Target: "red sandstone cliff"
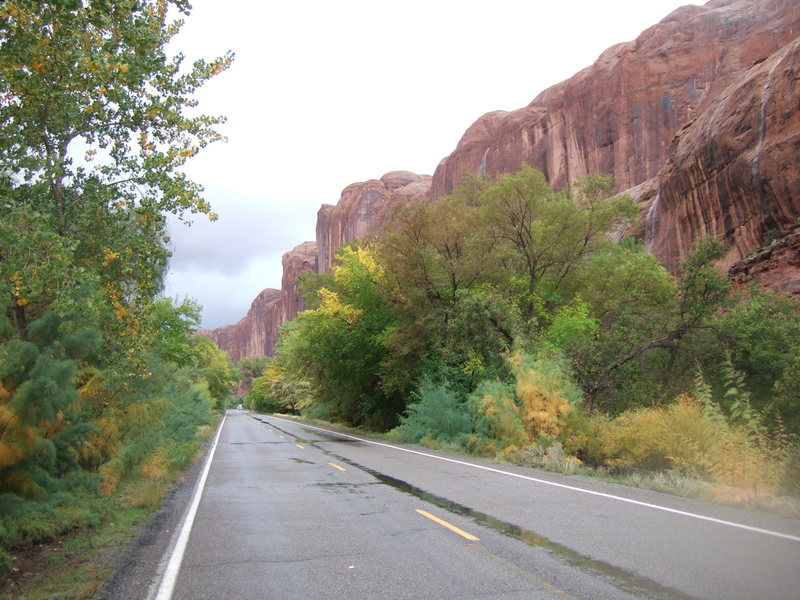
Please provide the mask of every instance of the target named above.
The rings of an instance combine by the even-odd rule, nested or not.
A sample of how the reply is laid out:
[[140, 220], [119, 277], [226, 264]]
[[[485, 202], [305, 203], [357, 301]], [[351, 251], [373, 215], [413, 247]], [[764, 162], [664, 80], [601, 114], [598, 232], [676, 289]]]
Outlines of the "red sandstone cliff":
[[372, 180], [352, 184], [343, 190], [339, 202], [335, 205], [324, 204], [318, 212], [316, 232], [318, 251], [318, 265], [320, 272], [330, 271], [334, 254], [343, 244], [376, 231], [383, 225], [392, 206], [398, 203], [410, 203], [422, 201], [428, 197], [432, 178], [427, 175], [419, 175], [406, 171], [395, 171], [386, 174], [378, 180]]
[[491, 112], [482, 117], [467, 130], [453, 153], [441, 161], [432, 180], [432, 197], [448, 193], [466, 171], [495, 175], [518, 170], [524, 163], [542, 171], [556, 189], [589, 173], [612, 173], [616, 178], [618, 191], [633, 187], [655, 176], [666, 160], [672, 138], [678, 130], [717, 98], [721, 91], [746, 72], [756, 62], [761, 61], [800, 35], [800, 2], [783, 0], [714, 0], [703, 6], [687, 6], [680, 8], [630, 42], [618, 44], [605, 51], [593, 65], [541, 93], [525, 108], [511, 112]]
[[283, 273], [281, 290], [265, 289], [254, 300], [246, 316], [236, 324], [201, 332], [212, 338], [219, 347], [229, 353], [235, 362], [246, 356], [258, 356], [271, 355], [278, 340], [280, 328], [285, 322], [292, 319], [304, 308], [302, 300], [296, 288], [295, 278], [303, 272], [316, 271], [317, 263], [317, 248], [315, 242], [305, 242], [282, 256]]
[[[752, 67], [738, 80], [720, 93], [714, 102], [676, 135], [665, 166], [654, 180], [655, 197], [647, 213], [646, 224], [647, 246], [665, 266], [675, 271], [681, 258], [696, 237], [707, 234], [724, 239], [732, 245], [724, 264], [740, 261], [762, 245], [765, 237], [779, 239], [791, 234], [800, 220], [800, 52], [800, 37]], [[780, 252], [760, 253], [749, 260], [750, 267], [739, 264], [736, 269], [738, 276], [753, 275], [763, 284], [786, 291], [800, 292], [800, 256], [796, 240], [778, 245]], [[783, 257], [778, 265], [775, 260], [778, 255]], [[773, 268], [763, 268], [767, 261]]]
[[281, 304], [281, 290], [265, 289], [253, 301], [250, 309], [245, 317], [235, 325], [230, 325], [208, 332], [219, 348], [226, 350], [235, 362], [246, 356], [257, 356], [272, 355], [278, 336], [278, 330], [280, 326]]
[[[643, 203], [646, 217], [641, 232], [649, 249], [673, 272], [694, 238], [707, 233], [722, 236], [733, 244], [726, 262], [737, 281], [750, 278], [779, 290], [800, 292], [800, 232], [794, 230], [800, 211], [800, 100], [798, 96], [800, 4], [797, 0], [713, 0], [704, 6], [683, 6], [633, 40], [607, 49], [593, 65], [541, 93], [525, 109], [487, 113], [468, 128], [452, 154], [440, 161], [433, 178], [400, 171], [345, 188], [337, 205], [323, 205], [318, 213], [315, 261], [311, 244], [303, 245], [302, 256], [284, 260], [284, 287], [279, 300], [256, 310], [256, 303], [241, 323], [214, 331], [216, 342], [235, 357], [271, 353], [279, 324], [293, 317], [302, 306], [289, 271], [329, 270], [334, 252], [344, 243], [378, 230], [395, 203], [424, 201], [448, 193], [467, 171], [493, 175], [516, 171], [525, 163], [543, 171], [555, 188], [590, 173], [613, 173], [619, 190], [626, 190]], [[778, 241], [754, 254], [769, 230]]]
[[297, 289], [296, 282], [297, 275], [307, 272], [318, 272], [317, 263], [318, 250], [316, 242], [305, 242], [283, 255], [282, 260], [283, 269], [281, 295], [281, 324], [293, 319], [297, 314], [305, 309], [302, 297]]

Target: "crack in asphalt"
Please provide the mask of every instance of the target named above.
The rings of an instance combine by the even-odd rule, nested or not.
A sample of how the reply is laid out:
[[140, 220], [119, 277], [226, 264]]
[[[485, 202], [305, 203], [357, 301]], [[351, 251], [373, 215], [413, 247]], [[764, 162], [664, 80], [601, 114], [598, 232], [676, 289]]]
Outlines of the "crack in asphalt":
[[226, 442], [217, 444], [220, 446], [235, 446], [233, 445], [241, 446], [251, 445], [274, 444], [280, 444], [286, 442], [272, 441], [254, 441], [250, 442]]
[[237, 565], [257, 565], [280, 564], [292, 564], [309, 562], [334, 558], [349, 558], [364, 556], [368, 556], [368, 553], [344, 553], [340, 554], [321, 555], [307, 558], [286, 559], [264, 560], [220, 561], [192, 563], [185, 565], [190, 568], [205, 567], [221, 567]]

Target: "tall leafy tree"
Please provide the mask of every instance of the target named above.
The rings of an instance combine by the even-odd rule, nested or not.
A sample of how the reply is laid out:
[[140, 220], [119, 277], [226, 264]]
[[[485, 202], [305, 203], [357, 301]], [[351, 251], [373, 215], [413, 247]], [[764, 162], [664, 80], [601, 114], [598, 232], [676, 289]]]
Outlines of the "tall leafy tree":
[[0, 219], [7, 226], [0, 238], [0, 269], [14, 324], [24, 336], [28, 321], [51, 307], [64, 311], [75, 307], [105, 309], [115, 317], [120, 331], [129, 327], [141, 304], [158, 291], [168, 255], [164, 213], [206, 213], [215, 218], [200, 194], [201, 188], [180, 172], [184, 162], [209, 143], [221, 139], [215, 128], [223, 119], [193, 114], [195, 90], [229, 66], [231, 54], [208, 62], [200, 60], [185, 69], [182, 55], [168, 57], [166, 46], [183, 22], [167, 22], [170, 5], [186, 14], [190, 6], [185, 0], [8, 0], [0, 4], [0, 196]]
[[500, 356], [514, 341], [517, 320], [515, 306], [491, 285], [499, 277], [499, 262], [492, 233], [485, 220], [481, 205], [481, 195], [493, 185], [489, 179], [467, 175], [451, 194], [426, 205], [400, 207], [395, 212], [380, 250], [393, 283], [388, 292], [403, 314], [403, 321], [385, 338], [389, 353], [383, 369], [383, 384], [407, 394], [420, 375], [437, 380], [447, 379], [461, 391], [471, 391], [480, 377], [501, 364]]
[[385, 298], [386, 277], [384, 265], [377, 259], [375, 249], [369, 244], [344, 247], [337, 257], [332, 288], [320, 287], [315, 307], [301, 313], [282, 335], [280, 352], [290, 357], [295, 372], [301, 372], [310, 384], [319, 405], [325, 415], [358, 425], [367, 425], [379, 429], [386, 429], [397, 424], [397, 417], [403, 406], [402, 397], [381, 387], [381, 368], [386, 356], [385, 337], [398, 321], [397, 311]]
[[[93, 493], [109, 494], [145, 460], [172, 461], [180, 455], [192, 456], [198, 425], [210, 423], [210, 405], [223, 400], [235, 378], [227, 354], [192, 337], [200, 309], [189, 301], [177, 305], [157, 299], [168, 256], [165, 214], [173, 213], [186, 220], [193, 212], [214, 217], [199, 188], [182, 173], [184, 163], [206, 145], [221, 138], [215, 128], [223, 119], [196, 113], [193, 92], [229, 65], [232, 55], [184, 66], [182, 56], [168, 57], [167, 45], [182, 23], [171, 21], [170, 12], [188, 13], [189, 5], [185, 0], [7, 0], [0, 3], [0, 343], [0, 569], [9, 564], [8, 549], [25, 540], [39, 541], [93, 519], [88, 509]], [[86, 514], [75, 521], [58, 513], [78, 507]]]
[[542, 172], [524, 166], [518, 173], [503, 176], [483, 194], [481, 200], [485, 207], [485, 217], [490, 225], [504, 264], [508, 268], [510, 281], [516, 282], [517, 292], [524, 302], [523, 308], [527, 318], [536, 317], [542, 303], [559, 304], [558, 294], [565, 281], [584, 265], [588, 256], [611, 244], [607, 234], [629, 222], [638, 214], [639, 210], [633, 199], [627, 196], [610, 196], [613, 179], [607, 176], [593, 176], [578, 182], [571, 188], [558, 193], [551, 191]]

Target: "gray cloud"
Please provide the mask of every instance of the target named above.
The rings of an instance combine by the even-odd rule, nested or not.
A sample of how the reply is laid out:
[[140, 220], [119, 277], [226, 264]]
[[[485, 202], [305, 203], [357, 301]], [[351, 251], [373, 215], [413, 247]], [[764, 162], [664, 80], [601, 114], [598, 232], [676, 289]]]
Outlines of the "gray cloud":
[[267, 255], [251, 258], [245, 269], [237, 273], [227, 273], [217, 270], [204, 269], [200, 266], [191, 268], [171, 269], [167, 280], [166, 295], [181, 299], [187, 297], [197, 300], [202, 304], [202, 327], [211, 329], [235, 323], [245, 316], [253, 300], [266, 287], [279, 288], [281, 275], [280, 255]]
[[307, 205], [248, 197], [224, 198], [231, 192], [208, 190], [205, 196], [219, 216], [217, 221], [211, 222], [203, 215], [194, 216], [190, 227], [174, 219], [170, 219], [170, 236], [173, 255], [170, 264], [175, 271], [196, 270], [216, 271], [229, 276], [244, 273], [253, 259], [267, 256], [278, 257], [306, 239], [313, 239], [317, 206], [311, 208]]

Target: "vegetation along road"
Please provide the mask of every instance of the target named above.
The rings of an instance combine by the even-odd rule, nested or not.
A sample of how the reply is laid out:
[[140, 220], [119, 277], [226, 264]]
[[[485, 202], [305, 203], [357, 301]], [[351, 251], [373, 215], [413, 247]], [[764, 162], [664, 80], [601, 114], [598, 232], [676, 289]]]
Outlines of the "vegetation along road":
[[[595, 598], [790, 598], [796, 593], [800, 560], [800, 521], [718, 506], [637, 489], [350, 436], [291, 421], [239, 410], [228, 412], [193, 496], [185, 500], [190, 519], [163, 536], [172, 535], [162, 560], [151, 560], [150, 599], [249, 598]], [[135, 578], [119, 574], [115, 582], [114, 598], [141, 597], [142, 566]]]

